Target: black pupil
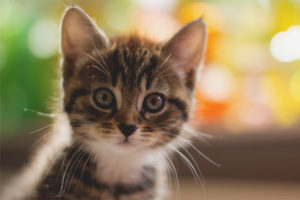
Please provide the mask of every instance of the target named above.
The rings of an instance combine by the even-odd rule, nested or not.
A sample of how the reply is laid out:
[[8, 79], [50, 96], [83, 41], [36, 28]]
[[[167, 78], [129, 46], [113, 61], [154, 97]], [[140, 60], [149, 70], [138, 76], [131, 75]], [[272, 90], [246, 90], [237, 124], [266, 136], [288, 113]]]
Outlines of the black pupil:
[[107, 105], [111, 103], [110, 100], [110, 94], [107, 93], [109, 92], [104, 91], [102, 92], [100, 92], [99, 97], [100, 104], [101, 103]]
[[105, 94], [102, 94], [101, 98], [103, 102], [106, 102], [108, 98], [108, 95], [104, 93]]
[[151, 99], [151, 103], [154, 107], [156, 103], [157, 102], [155, 97]]
[[157, 95], [156, 97], [152, 97], [151, 102], [152, 105], [155, 106], [157, 104], [158, 100], [159, 97]]

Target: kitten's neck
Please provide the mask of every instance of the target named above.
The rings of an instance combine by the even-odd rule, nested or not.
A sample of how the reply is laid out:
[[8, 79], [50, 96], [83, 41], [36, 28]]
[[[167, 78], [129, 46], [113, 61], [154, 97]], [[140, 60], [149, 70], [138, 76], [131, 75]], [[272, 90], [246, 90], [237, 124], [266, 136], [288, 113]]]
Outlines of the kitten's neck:
[[95, 154], [95, 161], [97, 165], [95, 173], [95, 177], [102, 182], [109, 184], [119, 184], [117, 183], [126, 184], [137, 183], [142, 179], [143, 170], [151, 168], [155, 169], [160, 160], [160, 156], [156, 153], [150, 153], [146, 151], [131, 151], [127, 149], [121, 150], [123, 149], [116, 150], [116, 148], [109, 145], [101, 144], [98, 142], [90, 142], [87, 146], [87, 150]]

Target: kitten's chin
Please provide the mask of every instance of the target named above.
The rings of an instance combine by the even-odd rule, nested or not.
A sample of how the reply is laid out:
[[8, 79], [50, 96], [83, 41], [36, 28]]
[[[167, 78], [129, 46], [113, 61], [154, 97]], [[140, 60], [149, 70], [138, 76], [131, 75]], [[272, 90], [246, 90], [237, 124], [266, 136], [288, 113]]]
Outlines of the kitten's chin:
[[122, 148], [136, 148], [137, 146], [138, 145], [131, 143], [133, 142], [127, 141], [124, 140], [124, 141], [117, 143], [116, 145]]
[[117, 149], [121, 150], [121, 151], [138, 152], [143, 152], [148, 149], [144, 146], [143, 142], [142, 144], [138, 139], [131, 139], [129, 138], [128, 140], [124, 139], [120, 141], [114, 143], [113, 146]]
[[124, 151], [134, 152], [138, 151], [142, 151], [146, 149], [139, 139], [135, 138], [130, 138], [130, 137], [127, 139], [124, 137], [110, 138], [112, 139], [102, 138], [100, 137], [90, 142], [95, 146], [101, 146], [112, 150], [113, 151], [122, 151], [125, 153]]
[[130, 139], [124, 139], [122, 140], [117, 142], [115, 145], [122, 148], [139, 148], [140, 146], [137, 141]]

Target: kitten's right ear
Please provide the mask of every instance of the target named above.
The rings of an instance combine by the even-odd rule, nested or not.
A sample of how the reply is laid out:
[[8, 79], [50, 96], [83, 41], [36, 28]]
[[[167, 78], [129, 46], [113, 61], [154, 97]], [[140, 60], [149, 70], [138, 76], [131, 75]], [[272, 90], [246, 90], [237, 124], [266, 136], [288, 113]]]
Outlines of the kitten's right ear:
[[63, 17], [62, 24], [62, 28], [61, 45], [63, 56], [66, 58], [73, 58], [78, 56], [82, 56], [83, 54], [95, 49], [95, 48], [100, 49], [107, 47], [109, 44], [109, 40], [102, 30], [100, 30], [92, 19], [78, 6], [73, 5], [68, 7]]
[[201, 17], [188, 23], [173, 36], [168, 42], [164, 44], [162, 48], [162, 52], [166, 57], [170, 57], [169, 61], [172, 65], [179, 77], [185, 82], [188, 89], [192, 90], [194, 87], [196, 77], [197, 69], [203, 60], [206, 46], [207, 34], [207, 29], [205, 23]]

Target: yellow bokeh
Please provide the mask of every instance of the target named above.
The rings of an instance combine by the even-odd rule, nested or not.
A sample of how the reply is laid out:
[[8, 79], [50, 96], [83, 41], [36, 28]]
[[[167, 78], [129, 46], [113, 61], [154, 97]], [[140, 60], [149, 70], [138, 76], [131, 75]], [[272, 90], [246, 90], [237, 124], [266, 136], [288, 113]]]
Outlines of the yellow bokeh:
[[283, 126], [288, 126], [296, 122], [300, 113], [300, 106], [299, 101], [296, 100], [291, 92], [288, 84], [286, 84], [289, 80], [288, 81], [288, 77], [283, 76], [281, 73], [277, 72], [273, 72], [268, 74], [267, 74], [264, 80], [264, 87], [269, 99], [270, 106], [273, 111], [275, 115], [274, 115], [280, 124], [285, 125]]
[[222, 16], [219, 14], [221, 13], [214, 4], [208, 3], [207, 3], [194, 2], [183, 5], [179, 10], [179, 19], [183, 24], [195, 19], [202, 17], [206, 21], [208, 28], [209, 33], [219, 32], [219, 30], [222, 30], [223, 23], [222, 20]]
[[300, 70], [298, 70], [292, 77], [290, 81], [290, 91], [292, 95], [299, 103], [300, 105]]

